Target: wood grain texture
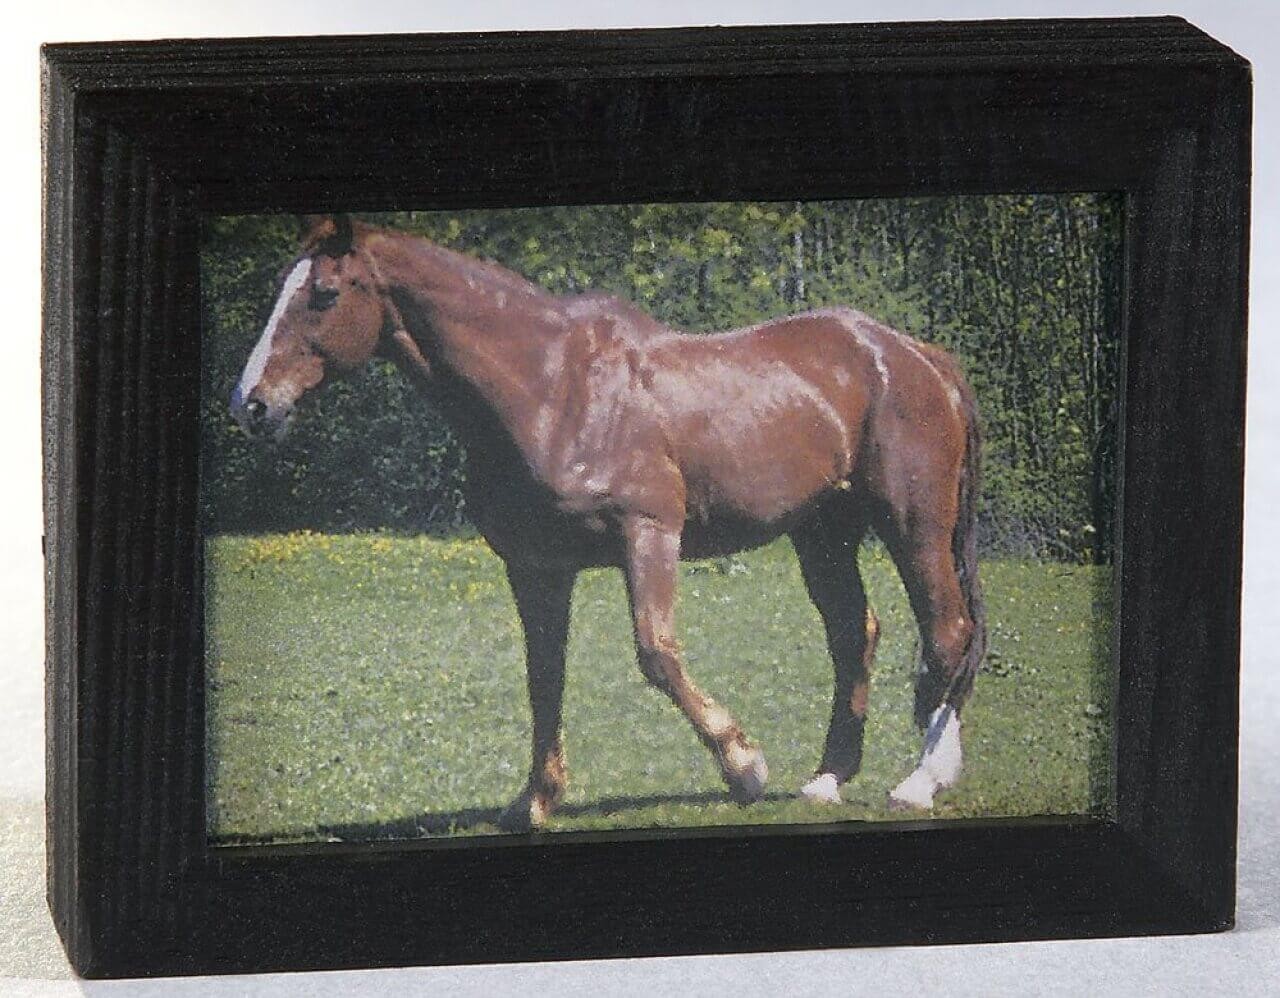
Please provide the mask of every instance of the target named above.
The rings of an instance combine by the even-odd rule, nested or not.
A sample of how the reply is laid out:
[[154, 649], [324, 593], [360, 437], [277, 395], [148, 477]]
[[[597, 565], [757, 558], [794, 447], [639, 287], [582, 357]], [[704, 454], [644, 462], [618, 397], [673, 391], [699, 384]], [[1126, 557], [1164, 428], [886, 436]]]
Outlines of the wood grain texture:
[[[168, 974], [1202, 931], [1228, 928], [1233, 914], [1250, 98], [1248, 64], [1183, 21], [1169, 19], [170, 42], [56, 46], [44, 50], [45, 230], [44, 390], [50, 905], [74, 966], [85, 975]], [[719, 199], [795, 198], [1002, 191], [1122, 191], [1126, 195], [1124, 408], [1117, 653], [1116, 807], [1114, 821], [1017, 820], [855, 827], [592, 834], [455, 843], [209, 850], [204, 839], [204, 688], [197, 487], [199, 358], [198, 241], [200, 213]]]

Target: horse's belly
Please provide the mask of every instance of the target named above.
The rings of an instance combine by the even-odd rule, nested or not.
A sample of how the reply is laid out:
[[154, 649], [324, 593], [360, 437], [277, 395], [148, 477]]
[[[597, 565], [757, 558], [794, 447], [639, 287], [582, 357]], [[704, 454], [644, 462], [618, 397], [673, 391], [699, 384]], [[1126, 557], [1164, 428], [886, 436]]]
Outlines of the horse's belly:
[[689, 520], [727, 523], [715, 533], [776, 533], [771, 525], [785, 522], [833, 490], [847, 489], [861, 445], [860, 413], [820, 407], [807, 396], [788, 406], [760, 413], [733, 414], [726, 412], [708, 413], [704, 419], [687, 423], [684, 435], [674, 432], [685, 488]]
[[768, 447], [748, 444], [720, 451], [717, 458], [685, 472], [687, 522], [682, 535], [682, 553], [694, 558], [715, 556], [760, 546], [785, 533], [813, 514], [814, 510], [832, 498], [850, 496], [855, 459], [849, 435], [840, 435], [823, 426], [804, 439], [773, 442]]
[[766, 432], [757, 440], [745, 435], [736, 446], [722, 448], [691, 463], [684, 471], [688, 519], [726, 525], [720, 530], [744, 530], [750, 525], [767, 534], [771, 525], [792, 521], [796, 515], [835, 490], [846, 490], [853, 472], [858, 441], [852, 433], [840, 433], [825, 425], [805, 436], [772, 441]]
[[785, 533], [801, 515], [798, 511], [795, 515], [770, 522], [766, 522], [730, 514], [724, 514], [706, 519], [691, 519], [686, 521], [681, 538], [681, 559], [690, 560], [722, 556], [763, 546]]

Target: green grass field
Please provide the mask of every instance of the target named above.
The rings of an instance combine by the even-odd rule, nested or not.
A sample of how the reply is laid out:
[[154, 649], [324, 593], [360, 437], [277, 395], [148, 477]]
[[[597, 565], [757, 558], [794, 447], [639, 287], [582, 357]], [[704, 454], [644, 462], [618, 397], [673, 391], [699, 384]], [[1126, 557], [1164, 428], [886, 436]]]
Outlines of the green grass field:
[[[497, 813], [522, 787], [528, 766], [529, 722], [519, 624], [500, 563], [480, 539], [299, 534], [212, 538], [206, 545], [210, 837], [216, 842], [267, 842], [494, 833]], [[688, 668], [699, 684], [733, 712], [769, 759], [770, 785], [765, 801], [743, 808], [728, 801], [714, 764], [675, 707], [644, 684], [634, 660], [623, 582], [616, 570], [583, 573], [575, 590], [564, 721], [571, 790], [548, 831], [891, 819], [885, 793], [912, 769], [921, 741], [910, 719], [917, 633], [896, 573], [882, 551], [869, 546], [861, 558], [868, 592], [882, 623], [862, 772], [844, 790], [844, 806], [819, 805], [793, 798], [818, 761], [830, 706], [831, 670], [818, 617], [807, 601], [793, 554], [785, 540], [732, 561], [683, 565], [678, 618]], [[965, 716], [966, 772], [958, 786], [939, 795], [933, 815], [938, 818], [1092, 813], [1105, 808], [1109, 791], [1108, 568], [988, 560], [982, 565], [990, 618], [990, 653]]]

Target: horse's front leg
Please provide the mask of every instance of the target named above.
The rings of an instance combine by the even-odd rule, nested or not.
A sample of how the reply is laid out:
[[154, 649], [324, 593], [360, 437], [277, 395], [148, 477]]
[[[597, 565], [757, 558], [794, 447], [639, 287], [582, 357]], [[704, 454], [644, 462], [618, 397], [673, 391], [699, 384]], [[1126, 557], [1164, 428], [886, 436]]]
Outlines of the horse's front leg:
[[507, 562], [507, 573], [525, 634], [528, 693], [532, 716], [532, 759], [530, 773], [524, 790], [502, 814], [499, 823], [504, 830], [521, 831], [539, 827], [561, 802], [566, 788], [567, 776], [561, 734], [561, 720], [565, 659], [574, 573]]
[[640, 667], [649, 683], [667, 696], [683, 711], [704, 744], [713, 752], [733, 799], [742, 804], [760, 799], [769, 773], [762, 752], [748, 740], [730, 713], [699, 690], [687, 674], [681, 662], [674, 620], [674, 604], [680, 540], [680, 534], [646, 517], [633, 517], [623, 524], [626, 541], [625, 571], [632, 610], [635, 639]]

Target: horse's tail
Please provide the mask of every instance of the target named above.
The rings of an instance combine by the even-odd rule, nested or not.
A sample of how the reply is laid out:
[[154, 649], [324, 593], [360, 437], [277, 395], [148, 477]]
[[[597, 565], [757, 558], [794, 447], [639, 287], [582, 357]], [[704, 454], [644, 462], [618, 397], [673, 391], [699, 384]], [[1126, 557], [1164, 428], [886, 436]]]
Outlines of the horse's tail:
[[970, 693], [987, 648], [987, 624], [984, 598], [978, 572], [977, 529], [977, 507], [980, 481], [981, 428], [976, 399], [957, 367], [952, 375], [961, 399], [961, 409], [965, 424], [965, 450], [958, 482], [958, 513], [952, 539], [952, 552], [962, 594], [973, 627], [957, 673], [950, 678], [947, 701], [960, 708]]

